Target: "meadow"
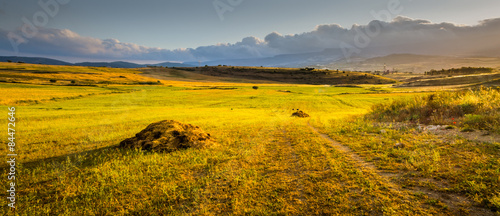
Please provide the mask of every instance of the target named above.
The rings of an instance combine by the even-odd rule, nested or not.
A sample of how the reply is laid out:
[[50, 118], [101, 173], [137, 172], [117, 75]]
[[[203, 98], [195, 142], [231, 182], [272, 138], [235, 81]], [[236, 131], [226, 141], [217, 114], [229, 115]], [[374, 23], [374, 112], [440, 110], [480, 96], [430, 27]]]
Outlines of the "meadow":
[[[113, 69], [114, 75], [102, 72], [103, 76], [131, 76], [129, 83], [96, 83], [86, 86], [62, 85], [48, 81], [51, 77], [32, 79], [27, 75], [21, 83], [1, 83], [0, 109], [4, 111], [0, 124], [7, 125], [8, 107], [16, 106], [17, 179], [16, 211], [12, 212], [7, 206], [8, 199], [2, 199], [0, 214], [25, 215], [234, 215], [444, 215], [469, 214], [494, 215], [500, 203], [499, 173], [500, 147], [499, 143], [478, 143], [458, 137], [443, 137], [409, 128], [396, 128], [391, 125], [376, 126], [375, 121], [361, 116], [370, 113], [373, 105], [412, 98], [423, 93], [404, 93], [410, 90], [390, 88], [386, 85], [360, 85], [356, 87], [340, 87], [320, 85], [186, 82], [161, 80], [160, 84], [150, 85], [138, 84], [139, 80], [153, 84], [157, 79], [143, 77], [136, 71]], [[218, 144], [205, 149], [187, 149], [166, 154], [117, 148], [119, 142], [134, 135], [151, 123], [168, 119], [199, 126], [215, 138]], [[7, 133], [1, 133], [0, 155], [7, 155]], [[305, 119], [290, 117], [294, 109], [302, 110], [312, 116]], [[88, 78], [65, 78], [68, 74], [58, 67], [59, 80], [77, 79], [77, 83]], [[0, 179], [1, 188], [7, 191], [9, 182], [5, 176]], [[407, 146], [402, 149], [393, 148], [394, 142], [402, 142]], [[2, 163], [1, 172], [7, 174], [8, 164]], [[325, 133], [340, 143], [324, 138]], [[44, 71], [34, 66], [29, 71]]]

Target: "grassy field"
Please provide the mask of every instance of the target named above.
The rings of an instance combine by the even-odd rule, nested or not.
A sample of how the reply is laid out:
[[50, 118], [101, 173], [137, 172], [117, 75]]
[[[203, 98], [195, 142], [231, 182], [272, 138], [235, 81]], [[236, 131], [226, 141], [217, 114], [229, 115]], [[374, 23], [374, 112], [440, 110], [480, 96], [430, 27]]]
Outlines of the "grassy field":
[[332, 85], [343, 84], [393, 84], [397, 82], [392, 79], [366, 73], [348, 71], [308, 68], [285, 68], [263, 67], [216, 66], [204, 66], [206, 67], [161, 68], [157, 68], [142, 70], [146, 73], [158, 74], [159, 71], [162, 74], [169, 73], [170, 77], [191, 78], [197, 79], [198, 78], [214, 77], [231, 81], [244, 80], [255, 80], [268, 82], [302, 84], [313, 84], [317, 85], [324, 84]]
[[[0, 109], [4, 111], [0, 124], [7, 125], [8, 106], [16, 106], [17, 176], [17, 207], [14, 214], [7, 206], [7, 198], [0, 201], [2, 215], [224, 215], [228, 214], [277, 215], [438, 215], [474, 214], [492, 215], [499, 201], [499, 160], [500, 151], [498, 143], [478, 143], [455, 137], [445, 141], [435, 135], [372, 125], [370, 121], [358, 120], [354, 117], [370, 112], [372, 105], [413, 97], [418, 93], [400, 93], [383, 86], [339, 87], [305, 85], [263, 84], [256, 90], [251, 87], [258, 84], [209, 84], [202, 82], [172, 82], [161, 80], [162, 85], [133, 85], [79, 86], [3, 83]], [[218, 144], [203, 150], [188, 149], [167, 154], [136, 151], [116, 148], [119, 142], [134, 135], [152, 122], [169, 119], [199, 126], [215, 138]], [[312, 116], [305, 119], [291, 117], [292, 109], [301, 109]], [[0, 155], [7, 155], [7, 133], [1, 133]], [[0, 180], [0, 187], [7, 191], [9, 182], [5, 175]], [[402, 142], [408, 147], [401, 149], [393, 149], [393, 141]], [[2, 163], [1, 172], [7, 174], [8, 164]], [[341, 143], [325, 138], [324, 133]]]

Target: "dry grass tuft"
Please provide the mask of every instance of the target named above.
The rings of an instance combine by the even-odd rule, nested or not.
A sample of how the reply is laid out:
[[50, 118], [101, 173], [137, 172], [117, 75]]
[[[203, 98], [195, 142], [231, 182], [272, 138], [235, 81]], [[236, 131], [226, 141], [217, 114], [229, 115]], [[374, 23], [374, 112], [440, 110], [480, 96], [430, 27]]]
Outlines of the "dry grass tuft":
[[300, 110], [292, 114], [293, 117], [305, 118], [310, 117], [310, 115]]
[[140, 132], [134, 137], [123, 140], [120, 144], [120, 147], [125, 148], [133, 148], [158, 152], [173, 152], [181, 149], [194, 148], [200, 149], [206, 147], [214, 142], [210, 135], [197, 126], [194, 126], [190, 124], [185, 124], [171, 120], [162, 121], [150, 124], [148, 127]]

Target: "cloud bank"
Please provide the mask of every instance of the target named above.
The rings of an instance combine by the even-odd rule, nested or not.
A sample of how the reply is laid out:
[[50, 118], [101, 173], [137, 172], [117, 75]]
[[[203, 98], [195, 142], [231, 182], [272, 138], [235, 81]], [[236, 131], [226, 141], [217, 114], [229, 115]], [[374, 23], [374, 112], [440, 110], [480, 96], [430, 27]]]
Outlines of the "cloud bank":
[[37, 34], [30, 38], [24, 37], [21, 29], [10, 33], [0, 28], [0, 54], [13, 54], [13, 45], [17, 46], [19, 51], [18, 55], [28, 54], [33, 55], [70, 57], [86, 59], [107, 59], [137, 61], [145, 60], [164, 61], [207, 61], [223, 59], [242, 59], [267, 57], [282, 54], [316, 52], [328, 49], [335, 49], [344, 50], [348, 47], [360, 55], [385, 55], [395, 53], [405, 53], [443, 55], [469, 55], [500, 56], [500, 18], [484, 20], [473, 26], [465, 26], [448, 23], [433, 23], [427, 20], [415, 19], [400, 16], [389, 22], [373, 21], [365, 25], [354, 25], [349, 29], [336, 24], [318, 25], [313, 31], [292, 35], [283, 35], [277, 32], [270, 33], [263, 39], [252, 37], [247, 37], [236, 43], [232, 44], [227, 43], [195, 48], [186, 48], [171, 50], [142, 46], [131, 43], [125, 43], [115, 39], [101, 39], [82, 36], [68, 29], [61, 29], [39, 28]]

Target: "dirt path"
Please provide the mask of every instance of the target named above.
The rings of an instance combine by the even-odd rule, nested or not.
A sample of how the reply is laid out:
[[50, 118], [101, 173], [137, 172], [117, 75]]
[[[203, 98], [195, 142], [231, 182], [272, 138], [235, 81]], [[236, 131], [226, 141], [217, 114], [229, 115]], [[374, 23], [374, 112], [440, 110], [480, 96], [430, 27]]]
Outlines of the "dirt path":
[[400, 177], [400, 173], [394, 173], [384, 172], [376, 167], [374, 163], [366, 161], [360, 156], [354, 152], [348, 147], [339, 143], [331, 138], [327, 135], [319, 132], [319, 130], [308, 123], [308, 126], [316, 133], [323, 138], [328, 141], [330, 145], [340, 152], [345, 154], [350, 157], [351, 160], [358, 164], [366, 171], [377, 174], [377, 175], [381, 176], [383, 181], [389, 185], [391, 189], [393, 189], [397, 191], [401, 191], [400, 187], [392, 182], [389, 178], [395, 178]]
[[306, 201], [304, 193], [304, 186], [300, 177], [304, 172], [303, 164], [300, 161], [296, 153], [294, 148], [291, 143], [289, 139], [286, 135], [287, 133], [286, 129], [284, 129], [283, 132], [284, 137], [286, 138], [286, 142], [284, 143], [289, 150], [290, 154], [289, 155], [289, 159], [295, 166], [289, 171], [289, 175], [293, 178], [295, 178], [294, 181], [296, 186], [296, 190], [294, 194], [294, 196], [297, 200], [303, 204], [307, 204]]
[[284, 170], [283, 175], [293, 188], [296, 190], [290, 193], [293, 198], [293, 201], [296, 205], [301, 206], [307, 205], [307, 201], [304, 194], [303, 175], [306, 171], [299, 157], [296, 152], [295, 147], [291, 144], [290, 137], [287, 136], [287, 130], [285, 126], [275, 136], [280, 140], [276, 143], [278, 146], [279, 154], [284, 162], [288, 165], [286, 170]]
[[[458, 194], [446, 193], [438, 191], [430, 190], [426, 188], [416, 187], [410, 189], [401, 187], [398, 183], [405, 173], [403, 172], [393, 173], [385, 172], [377, 168], [374, 163], [367, 161], [353, 151], [348, 147], [334, 140], [327, 135], [320, 132], [319, 130], [308, 123], [308, 126], [317, 134], [329, 142], [332, 147], [351, 158], [353, 162], [359, 164], [363, 169], [363, 171], [367, 171], [375, 174], [379, 176], [381, 180], [387, 184], [391, 190], [397, 193], [409, 192], [415, 194], [424, 194], [430, 198], [437, 200], [445, 204], [454, 215], [477, 215], [481, 216], [485, 215], [496, 215], [488, 209], [486, 209], [473, 206], [473, 202], [464, 196]], [[427, 181], [433, 181], [433, 179], [427, 179]]]

